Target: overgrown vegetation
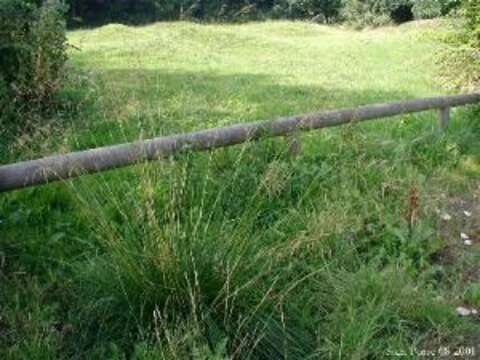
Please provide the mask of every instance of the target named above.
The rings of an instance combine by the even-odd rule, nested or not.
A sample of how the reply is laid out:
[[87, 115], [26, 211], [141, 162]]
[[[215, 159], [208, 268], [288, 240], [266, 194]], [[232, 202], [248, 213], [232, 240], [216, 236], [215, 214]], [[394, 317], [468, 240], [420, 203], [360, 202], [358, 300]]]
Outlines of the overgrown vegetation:
[[480, 3], [476, 0], [464, 0], [460, 13], [460, 21], [450, 25], [448, 33], [442, 38], [447, 47], [442, 54], [441, 62], [443, 66], [443, 76], [444, 82], [448, 87], [466, 89], [470, 90], [479, 88], [480, 81]]
[[412, 8], [412, 4], [410, 0], [349, 0], [345, 2], [345, 6], [343, 10], [344, 17], [349, 23], [357, 25], [359, 27], [384, 25], [392, 21], [403, 22], [413, 19]]
[[467, 21], [466, 25], [468, 37], [472, 46], [480, 49], [480, 4], [478, 1], [470, 0], [466, 0], [464, 4], [465, 14]]
[[459, 0], [244, 0], [240, 1], [224, 0], [127, 0], [80, 0], [70, 0], [70, 18], [73, 25], [83, 25], [111, 22], [134, 23], [142, 23], [160, 20], [194, 19], [210, 21], [239, 21], [269, 19], [308, 19], [323, 23], [331, 23], [347, 21], [358, 26], [373, 26], [380, 25], [390, 22], [403, 22], [417, 18], [432, 18], [447, 14], [451, 10], [459, 5]]
[[20, 126], [25, 126], [25, 117], [29, 117], [26, 113], [33, 114], [48, 108], [54, 95], [58, 90], [64, 77], [63, 70], [67, 59], [66, 26], [64, 17], [66, 9], [60, 2], [53, 0], [42, 3], [41, 1], [9, 0], [0, 0], [0, 106], [2, 110], [0, 116], [0, 124], [3, 128], [8, 123], [15, 123]]
[[[435, 113], [408, 115], [394, 121], [380, 121], [300, 135], [302, 150], [292, 155], [282, 138], [205, 153], [190, 153], [162, 161], [2, 195], [0, 199], [0, 358], [269, 359], [354, 359], [385, 358], [397, 352], [434, 351], [440, 346], [454, 348], [473, 346], [480, 330], [477, 319], [457, 317], [454, 307], [478, 305], [478, 238], [470, 249], [461, 246], [458, 229], [450, 236], [443, 232], [439, 213], [451, 213], [449, 199], [457, 196], [474, 197], [480, 172], [478, 110], [455, 110], [450, 129], [441, 135], [437, 130]], [[110, 25], [93, 30], [80, 30], [69, 33], [69, 41], [81, 51], [70, 49], [71, 65], [82, 75], [81, 104], [72, 120], [58, 109], [59, 123], [48, 123], [8, 143], [2, 136], [1, 163], [196, 129], [325, 109], [438, 94], [432, 56], [439, 45], [427, 38], [422, 27], [408, 26], [359, 32], [299, 22], [272, 22], [237, 25], [203, 25], [178, 21], [141, 27]]]

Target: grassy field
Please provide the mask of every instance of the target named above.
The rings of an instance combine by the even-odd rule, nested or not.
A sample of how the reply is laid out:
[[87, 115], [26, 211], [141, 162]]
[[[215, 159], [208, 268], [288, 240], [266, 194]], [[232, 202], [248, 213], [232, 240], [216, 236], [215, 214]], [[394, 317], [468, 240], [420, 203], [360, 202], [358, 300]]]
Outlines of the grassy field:
[[[480, 324], [477, 317], [458, 317], [456, 306], [480, 308], [480, 217], [480, 126], [478, 109], [468, 108], [453, 111], [451, 127], [443, 134], [436, 129], [436, 113], [422, 113], [301, 135], [302, 152], [292, 155], [284, 139], [273, 139], [202, 154], [184, 154], [162, 162], [156, 162], [0, 196], [0, 357], [16, 359], [91, 358], [180, 359], [385, 359], [403, 351], [407, 359], [421, 357], [418, 352], [448, 347], [450, 351], [477, 346]], [[191, 130], [319, 110], [442, 94], [437, 78], [436, 54], [440, 46], [431, 35], [441, 30], [441, 23], [424, 22], [361, 32], [298, 22], [272, 22], [237, 25], [204, 25], [180, 22], [134, 27], [115, 25], [71, 32], [70, 81], [62, 96], [62, 104], [49, 121], [18, 137], [6, 131], [1, 143], [0, 163]], [[474, 245], [465, 247], [459, 233], [468, 233]]]

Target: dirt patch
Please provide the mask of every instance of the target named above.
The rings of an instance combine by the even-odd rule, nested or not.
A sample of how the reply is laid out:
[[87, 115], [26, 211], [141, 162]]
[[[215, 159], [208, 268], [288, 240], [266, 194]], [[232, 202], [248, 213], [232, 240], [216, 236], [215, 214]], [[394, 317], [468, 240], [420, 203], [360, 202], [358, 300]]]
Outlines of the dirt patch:
[[480, 184], [472, 193], [445, 199], [443, 210], [437, 209], [438, 219], [438, 234], [445, 245], [435, 256], [435, 260], [442, 265], [453, 266], [457, 267], [461, 269], [462, 277], [462, 282], [467, 282], [480, 281], [480, 267], [476, 261], [471, 259], [480, 253]]

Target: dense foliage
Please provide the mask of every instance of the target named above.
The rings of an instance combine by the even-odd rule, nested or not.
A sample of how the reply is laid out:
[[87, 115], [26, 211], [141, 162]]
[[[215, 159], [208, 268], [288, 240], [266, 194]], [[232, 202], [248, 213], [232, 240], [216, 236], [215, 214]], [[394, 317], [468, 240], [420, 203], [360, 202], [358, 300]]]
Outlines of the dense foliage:
[[415, 0], [411, 1], [412, 5], [412, 11], [415, 18], [424, 19], [428, 19], [446, 15], [453, 9], [458, 8], [461, 3], [461, 0]]
[[468, 55], [467, 60], [469, 63], [469, 68], [471, 71], [471, 78], [473, 85], [477, 87], [480, 83], [480, 65], [478, 60], [480, 56], [480, 0], [465, 0], [464, 5], [464, 12], [467, 20], [466, 25], [466, 32], [465, 30], [467, 44], [466, 45]]
[[413, 7], [413, 12], [417, 18], [433, 18], [442, 15], [442, 5], [440, 1], [432, 0], [417, 0]]
[[381, 25], [392, 21], [401, 22], [410, 20], [413, 18], [412, 9], [412, 4], [410, 0], [345, 0], [343, 12], [345, 18], [348, 22], [362, 26], [372, 26]]
[[18, 0], [1, 0], [0, 5], [0, 21], [2, 28], [0, 34], [2, 46], [0, 57], [0, 75], [4, 83], [8, 84], [10, 88], [16, 95], [26, 98], [36, 98], [40, 100], [48, 95], [55, 87], [62, 67], [66, 59], [65, 51], [66, 47], [66, 40], [62, 9], [59, 3], [53, 1], [47, 2], [40, 7], [34, 2]]
[[460, 10], [463, 20], [450, 27], [450, 31], [443, 38], [446, 46], [441, 58], [441, 62], [443, 69], [442, 75], [444, 84], [450, 88], [463, 88], [467, 90], [471, 90], [478, 89], [480, 82], [480, 63], [478, 60], [480, 57], [480, 0], [464, 0]]
[[346, 20], [359, 24], [373, 25], [392, 21], [399, 22], [410, 20], [415, 16], [422, 18], [429, 18], [445, 14], [460, 1], [458, 0], [243, 0], [239, 1], [227, 0], [176, 0], [170, 1], [160, 0], [69, 0], [71, 23], [76, 25], [87, 24], [96, 24], [112, 21], [117, 22], [138, 23], [158, 20], [189, 19], [238, 21], [245, 20], [268, 18], [311, 19], [320, 22], [330, 23], [336, 21]]
[[66, 52], [66, 30], [64, 18], [64, 6], [58, 1], [47, 1], [42, 4], [38, 1], [12, 0], [0, 0], [0, 95], [1, 101], [8, 104], [25, 102], [29, 104], [40, 104], [51, 96], [58, 89], [63, 67], [67, 59]]
[[480, 48], [480, 0], [465, 0], [464, 6], [465, 10], [465, 15], [467, 19], [467, 31], [469, 35], [470, 40], [475, 47]]

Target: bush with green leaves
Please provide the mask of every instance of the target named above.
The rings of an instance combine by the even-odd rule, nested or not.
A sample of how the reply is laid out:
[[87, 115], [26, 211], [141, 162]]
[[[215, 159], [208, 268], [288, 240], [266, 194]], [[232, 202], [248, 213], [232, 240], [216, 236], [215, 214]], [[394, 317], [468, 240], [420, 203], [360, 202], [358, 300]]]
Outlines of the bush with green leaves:
[[442, 79], [445, 86], [449, 88], [462, 89], [469, 91], [478, 89], [480, 85], [480, 65], [478, 60], [480, 57], [480, 1], [476, 0], [464, 0], [459, 14], [464, 18], [462, 22], [459, 22], [460, 27], [456, 27], [444, 37], [445, 47], [440, 61], [442, 68]]
[[480, 83], [480, 66], [478, 60], [480, 56], [480, 0], [465, 0], [464, 5], [464, 12], [467, 20], [465, 33], [467, 34], [467, 45], [469, 57], [469, 62], [471, 70], [471, 75], [473, 78], [472, 82], [477, 88]]
[[447, 14], [459, 5], [459, 0], [344, 0], [342, 12], [346, 21], [359, 27], [383, 25], [390, 22], [399, 23], [411, 20], [414, 18], [420, 19], [435, 18]]
[[342, 12], [344, 18], [347, 22], [359, 27], [383, 25], [392, 22], [396, 22], [398, 23], [411, 20], [413, 16], [412, 11], [412, 4], [410, 0], [344, 0]]
[[464, 11], [467, 21], [467, 31], [469, 35], [471, 43], [477, 48], [480, 48], [480, 1], [476, 0], [464, 0]]
[[440, 1], [436, 0], [416, 0], [413, 7], [413, 11], [415, 18], [421, 19], [425, 19], [438, 17], [442, 15], [442, 5]]
[[310, 18], [320, 22], [325, 22], [330, 23], [337, 19], [342, 5], [341, 0], [281, 0], [279, 1], [275, 1], [272, 11], [275, 17], [299, 18], [301, 19]]
[[438, 17], [446, 15], [450, 13], [454, 9], [458, 8], [460, 4], [460, 0], [417, 0], [413, 2], [413, 8], [412, 8], [415, 18], [420, 19], [429, 19]]
[[37, 1], [13, 0], [0, 0], [0, 96], [18, 102], [24, 101], [30, 104], [34, 103], [39, 104], [48, 99], [59, 87], [63, 69], [67, 58], [66, 51], [67, 47], [66, 32], [64, 17], [64, 6], [59, 1], [51, 0], [41, 3]]
[[463, 0], [439, 0], [442, 10], [442, 15], [447, 15], [454, 12], [459, 9], [462, 5]]

